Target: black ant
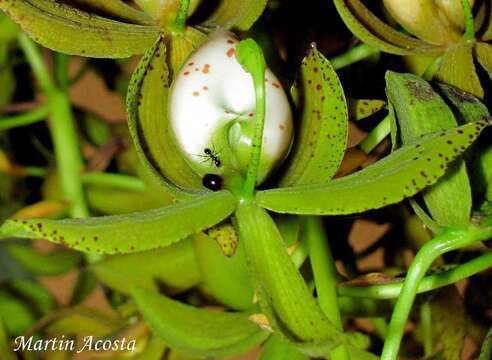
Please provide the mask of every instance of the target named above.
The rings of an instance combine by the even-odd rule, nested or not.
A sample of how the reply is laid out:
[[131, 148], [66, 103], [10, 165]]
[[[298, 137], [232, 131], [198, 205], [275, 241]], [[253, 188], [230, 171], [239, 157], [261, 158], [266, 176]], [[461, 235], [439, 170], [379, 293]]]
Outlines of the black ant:
[[217, 152], [212, 149], [208, 148], [205, 148], [204, 150], [204, 154], [206, 155], [197, 155], [204, 158], [206, 158], [204, 161], [210, 160], [216, 167], [220, 167], [222, 164]]

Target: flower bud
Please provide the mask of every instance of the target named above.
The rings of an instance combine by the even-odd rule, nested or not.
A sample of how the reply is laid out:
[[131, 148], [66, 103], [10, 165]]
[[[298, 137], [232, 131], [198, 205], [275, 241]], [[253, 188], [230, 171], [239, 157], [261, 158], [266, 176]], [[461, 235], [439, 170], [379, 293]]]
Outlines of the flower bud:
[[[201, 176], [208, 174], [226, 175], [231, 171], [245, 175], [249, 161], [255, 125], [255, 113], [256, 105], [254, 85], [250, 74], [245, 71], [236, 59], [235, 48], [238, 41], [231, 33], [217, 32], [189, 58], [177, 75], [171, 89], [169, 106], [170, 124], [177, 144], [185, 158], [193, 169]], [[262, 147], [258, 176], [258, 182], [263, 181], [269, 173], [283, 161], [289, 151], [293, 133], [292, 116], [288, 100], [280, 82], [268, 68], [265, 75], [266, 95], [266, 109]]]

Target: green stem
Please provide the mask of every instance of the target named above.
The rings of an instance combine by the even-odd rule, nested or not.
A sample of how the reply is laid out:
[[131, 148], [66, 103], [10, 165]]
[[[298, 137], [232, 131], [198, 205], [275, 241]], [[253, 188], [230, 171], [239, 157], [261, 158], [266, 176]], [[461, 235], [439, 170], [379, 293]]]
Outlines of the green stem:
[[67, 55], [59, 53], [55, 53], [55, 73], [57, 81], [59, 88], [63, 90], [67, 90], [69, 86], [70, 82], [69, 75], [69, 58]]
[[[318, 301], [321, 309], [329, 320], [333, 323], [338, 330], [343, 331], [343, 323], [338, 302], [337, 289], [338, 276], [335, 265], [323, 225], [319, 217], [310, 216], [305, 218], [305, 237], [308, 249], [311, 265], [313, 272]], [[334, 360], [343, 359], [350, 359], [348, 348], [344, 344], [334, 349], [330, 354], [330, 358]]]
[[21, 33], [18, 38], [18, 42], [26, 57], [40, 86], [43, 91], [47, 94], [54, 90], [55, 87], [51, 79], [51, 77], [47, 67], [43, 59], [41, 52], [37, 46], [28, 36], [23, 33]]
[[245, 181], [243, 187], [242, 194], [244, 198], [251, 198], [254, 193], [262, 148], [263, 133], [266, 109], [266, 102], [265, 77], [266, 65], [262, 50], [254, 40], [247, 39], [240, 42], [236, 47], [237, 59], [243, 67], [251, 76], [253, 80], [255, 91], [256, 110], [255, 111], [255, 125], [250, 158]]
[[94, 185], [107, 186], [113, 188], [121, 189], [140, 192], [145, 190], [145, 185], [143, 181], [138, 178], [126, 175], [110, 173], [98, 172], [93, 172], [91, 173], [86, 173], [82, 175], [82, 182], [86, 185]]
[[475, 27], [473, 14], [471, 6], [469, 2], [469, 0], [461, 0], [464, 15], [465, 31], [463, 35], [463, 39], [467, 41], [471, 41], [475, 40]]
[[375, 127], [359, 145], [359, 148], [367, 154], [371, 152], [390, 134], [391, 130], [390, 118], [391, 117], [387, 116]]
[[424, 353], [427, 358], [433, 353], [433, 341], [432, 320], [432, 316], [431, 307], [429, 302], [426, 302], [421, 305], [420, 310], [420, 325], [422, 330], [422, 334], [424, 346]]
[[190, 1], [191, 0], [181, 0], [177, 15], [172, 27], [172, 30], [176, 32], [181, 32], [183, 31], [185, 27], [189, 9]]
[[360, 44], [350, 49], [344, 53], [340, 55], [334, 57], [330, 59], [330, 61], [335, 70], [338, 70], [370, 57], [380, 53], [380, 51], [369, 46], [365, 44]]
[[[492, 251], [479, 256], [464, 264], [455, 267], [449, 270], [428, 276], [423, 279], [418, 286], [417, 293], [425, 293], [454, 283], [474, 275], [492, 267]], [[345, 297], [374, 299], [394, 299], [400, 296], [403, 285], [402, 281], [394, 283], [368, 286], [361, 286], [339, 285], [338, 290], [338, 294]]]
[[50, 111], [50, 105], [45, 103], [41, 105], [33, 110], [16, 115], [0, 118], [0, 131], [3, 131], [18, 127], [29, 125], [40, 121], [46, 118]]
[[381, 360], [396, 360], [401, 340], [403, 336], [405, 325], [418, 289], [419, 284], [436, 258], [450, 251], [456, 250], [470, 245], [478, 241], [486, 239], [492, 235], [492, 228], [482, 229], [470, 226], [467, 229], [449, 230], [434, 239], [423, 246], [416, 255], [407, 273], [400, 296], [397, 300], [390, 323], [387, 336], [384, 345]]

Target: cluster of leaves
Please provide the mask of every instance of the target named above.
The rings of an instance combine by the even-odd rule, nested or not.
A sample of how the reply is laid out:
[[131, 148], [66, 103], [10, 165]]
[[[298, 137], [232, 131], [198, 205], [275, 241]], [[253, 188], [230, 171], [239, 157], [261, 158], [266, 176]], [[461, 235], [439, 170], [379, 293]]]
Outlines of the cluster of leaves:
[[[87, 334], [101, 337], [138, 339], [139, 347], [133, 354], [107, 353], [107, 357], [131, 356], [136, 359], [195, 357], [223, 358], [238, 355], [263, 344], [262, 359], [315, 357], [373, 359], [377, 342], [386, 339], [382, 357], [388, 360], [396, 358], [407, 317], [417, 318], [418, 330], [402, 351], [412, 354], [421, 342], [427, 355], [456, 359], [462, 349], [466, 328], [473, 329], [474, 340], [480, 344], [488, 324], [473, 320], [453, 286], [436, 290], [490, 267], [492, 258], [480, 243], [492, 235], [490, 220], [492, 147], [485, 141], [474, 143], [492, 122], [487, 108], [480, 100], [484, 95], [471, 58], [472, 50], [487, 71], [489, 44], [469, 41], [446, 47], [429, 44], [390, 28], [374, 16], [360, 1], [333, 1], [348, 26], [364, 42], [395, 54], [443, 56], [435, 77], [446, 84], [430, 83], [415, 75], [386, 72], [386, 87], [391, 154], [366, 167], [367, 157], [359, 150], [347, 151], [349, 120], [360, 123], [383, 108], [384, 101], [348, 99], [333, 66], [314, 45], [307, 52], [290, 92], [298, 121], [294, 146], [284, 167], [261, 189], [254, 188], [260, 146], [253, 153], [245, 180], [225, 179], [225, 190], [209, 192], [180, 154], [171, 132], [166, 108], [173, 78], [192, 51], [202, 44], [215, 28], [247, 31], [264, 11], [267, 1], [222, 1], [204, 10], [198, 1], [134, 1], [142, 11], [122, 1], [79, 0], [76, 7], [52, 0], [2, 0], [0, 6], [33, 40], [51, 49], [71, 55], [118, 58], [143, 54], [127, 86], [128, 135], [134, 145], [118, 155], [117, 173], [85, 173], [68, 93], [67, 57], [56, 54], [54, 79], [48, 72], [37, 47], [10, 22], [2, 31], [6, 55], [16, 37], [47, 100], [45, 104], [4, 124], [7, 129], [49, 117], [57, 171], [44, 174], [44, 200], [9, 216], [0, 229], [0, 237], [8, 240], [4, 251], [20, 273], [11, 275], [0, 295], [0, 317], [9, 336], [28, 333], [46, 337]], [[340, 283], [326, 235], [322, 216], [364, 214], [396, 204], [398, 223], [387, 238], [406, 236], [417, 253], [405, 279], [393, 278], [392, 266], [402, 271], [404, 246], [387, 246], [398, 256], [386, 262], [385, 276], [362, 276], [353, 258], [343, 258], [351, 282]], [[51, 296], [32, 276], [60, 274], [84, 263], [68, 308], [56, 309]], [[237, 45], [237, 58], [253, 78], [258, 95], [264, 85], [264, 58], [256, 43], [250, 39]], [[79, 305], [99, 282], [110, 290], [114, 313], [101, 312]], [[344, 331], [343, 320], [358, 317], [376, 318], [377, 331], [369, 335], [354, 326], [354, 331]], [[32, 174], [33, 169], [12, 164], [5, 157], [3, 169], [12, 176], [2, 176], [2, 190], [14, 185], [12, 175]], [[22, 239], [41, 238], [64, 246], [48, 254], [38, 253]], [[474, 245], [477, 249], [472, 259], [447, 261], [446, 253]], [[103, 129], [96, 122], [86, 121], [94, 143], [104, 143]], [[6, 85], [14, 83], [8, 56], [3, 57]], [[1, 357], [13, 358], [3, 331]], [[388, 329], [385, 318], [391, 315], [391, 304], [382, 300], [398, 298]], [[261, 116], [257, 116], [256, 146], [262, 137]], [[417, 293], [424, 293], [416, 301], [421, 314], [409, 314]], [[446, 266], [426, 274], [434, 259]], [[51, 352], [45, 358], [70, 357], [70, 353]], [[206, 306], [216, 304], [229, 311], [213, 311]], [[94, 213], [109, 215], [89, 217], [88, 203]], [[403, 201], [410, 197], [413, 215]], [[262, 97], [257, 95], [257, 106], [264, 106]], [[491, 304], [475, 305], [479, 312]], [[11, 103], [8, 92], [2, 105]], [[485, 341], [483, 355], [491, 351]], [[487, 42], [487, 30], [480, 39]], [[37, 305], [35, 314], [29, 303]]]

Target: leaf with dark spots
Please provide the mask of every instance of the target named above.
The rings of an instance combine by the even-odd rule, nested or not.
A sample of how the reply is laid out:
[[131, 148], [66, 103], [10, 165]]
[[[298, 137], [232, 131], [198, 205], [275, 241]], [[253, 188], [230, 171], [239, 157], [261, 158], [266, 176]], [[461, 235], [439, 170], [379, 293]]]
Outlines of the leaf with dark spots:
[[353, 121], [358, 121], [366, 118], [382, 110], [386, 106], [386, 102], [382, 100], [370, 99], [356, 99], [348, 98], [348, 105], [349, 119]]
[[296, 184], [309, 184], [326, 181], [334, 176], [342, 161], [347, 144], [348, 122], [348, 112], [343, 89], [335, 71], [329, 62], [314, 46], [301, 64], [301, 89], [304, 99], [302, 120], [297, 141], [294, 145], [290, 164], [281, 181], [282, 187]]
[[107, 254], [139, 252], [167, 246], [195, 233], [210, 227], [228, 217], [235, 210], [236, 200], [232, 195], [225, 190], [207, 195], [171, 206], [130, 214], [80, 219], [53, 220], [49, 219], [15, 220], [7, 220], [0, 228], [0, 238], [42, 238], [55, 243], [59, 243], [80, 251], [93, 253], [97, 252]]
[[[483, 120], [474, 123], [424, 136], [411, 144], [404, 146], [376, 163], [352, 175], [326, 182], [322, 184], [298, 186], [280, 189], [261, 191], [257, 193], [257, 203], [264, 208], [277, 212], [284, 213], [321, 215], [337, 215], [358, 213], [392, 204], [414, 195], [423, 189], [437, 181], [446, 171], [448, 164], [462, 154], [474, 141], [480, 134], [484, 128], [492, 124], [492, 120]], [[427, 177], [423, 177], [419, 173], [424, 169]], [[439, 156], [443, 150], [446, 156]], [[452, 144], [447, 144], [450, 139]], [[427, 158], [431, 159], [430, 163]]]
[[69, 54], [94, 57], [109, 58], [121, 58], [144, 53], [155, 41], [159, 35], [159, 30], [156, 26], [138, 25], [128, 24], [104, 18], [84, 12], [58, 2], [47, 0], [6, 0], [0, 2], [0, 8], [4, 11], [16, 22], [21, 26], [23, 30], [37, 42], [51, 49]]

